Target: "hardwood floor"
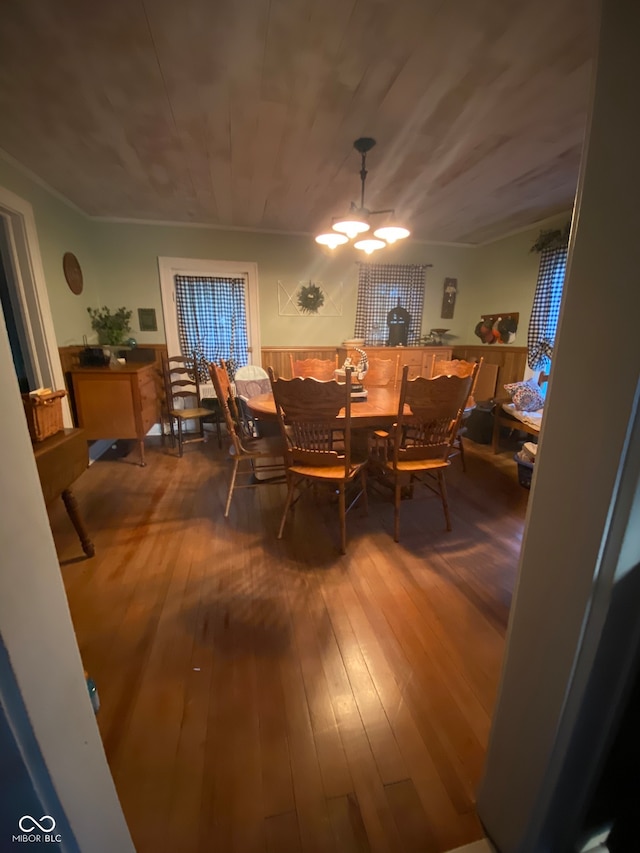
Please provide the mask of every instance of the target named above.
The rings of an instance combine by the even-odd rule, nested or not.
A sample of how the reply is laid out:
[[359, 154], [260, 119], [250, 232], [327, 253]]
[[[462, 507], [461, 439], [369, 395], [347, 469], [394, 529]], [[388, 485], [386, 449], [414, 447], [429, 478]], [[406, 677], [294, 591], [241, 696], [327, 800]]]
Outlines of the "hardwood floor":
[[298, 506], [281, 542], [275, 538], [286, 487], [265, 485], [235, 492], [228, 521], [222, 518], [229, 464], [214, 440], [204, 445], [188, 445], [182, 460], [149, 443], [145, 470], [121, 458], [100, 459], [77, 482], [75, 489], [97, 556], [86, 560], [62, 505], [52, 510], [51, 521], [83, 663], [97, 683], [102, 705], [97, 718], [115, 783], [138, 853], [242, 853], [446, 851], [483, 836], [474, 808], [474, 791], [480, 778], [498, 680], [528, 492], [517, 484], [516, 466], [508, 451], [494, 458], [489, 449], [467, 442], [467, 475], [456, 459], [447, 473], [453, 530], [447, 534], [438, 497], [422, 489], [402, 505], [401, 543], [393, 543], [391, 498], [372, 487], [368, 518], [358, 508], [348, 515], [348, 555], [338, 555], [337, 506], [310, 494]]

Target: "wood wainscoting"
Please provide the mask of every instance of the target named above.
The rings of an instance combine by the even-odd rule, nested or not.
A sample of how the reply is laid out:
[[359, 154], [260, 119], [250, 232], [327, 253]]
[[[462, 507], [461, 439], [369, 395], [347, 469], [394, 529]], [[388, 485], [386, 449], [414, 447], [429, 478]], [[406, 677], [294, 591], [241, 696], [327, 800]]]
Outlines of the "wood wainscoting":
[[333, 360], [338, 350], [337, 346], [297, 347], [261, 347], [262, 366], [266, 371], [271, 366], [278, 377], [288, 379], [292, 378], [291, 374], [290, 355], [296, 360], [303, 360], [308, 358], [325, 359]]
[[476, 361], [483, 357], [485, 363], [498, 365], [497, 388], [496, 394], [501, 395], [504, 384], [521, 381], [523, 377], [527, 361], [527, 348], [497, 344], [493, 345], [467, 345], [453, 346], [453, 357], [470, 361]]
[[[290, 355], [296, 360], [311, 358], [334, 360], [337, 352], [339, 366], [343, 364], [347, 354], [354, 356], [354, 351], [341, 346], [308, 348], [302, 347], [262, 347], [262, 365], [266, 370], [270, 365], [276, 374], [283, 378], [291, 378]], [[363, 348], [370, 357], [385, 359], [400, 356], [398, 363], [398, 376], [400, 376], [404, 364], [410, 364], [410, 379], [419, 376], [430, 376], [433, 356], [443, 359], [451, 358], [451, 347], [382, 347], [364, 346]]]

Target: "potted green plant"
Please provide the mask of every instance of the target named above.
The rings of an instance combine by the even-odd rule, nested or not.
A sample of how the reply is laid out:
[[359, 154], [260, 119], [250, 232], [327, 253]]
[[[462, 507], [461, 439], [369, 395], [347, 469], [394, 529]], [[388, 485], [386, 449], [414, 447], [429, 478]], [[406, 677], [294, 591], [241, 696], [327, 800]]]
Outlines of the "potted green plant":
[[88, 307], [87, 310], [91, 318], [91, 325], [93, 330], [97, 331], [98, 335], [98, 340], [100, 344], [115, 345], [122, 343], [125, 334], [131, 331], [129, 322], [133, 312], [123, 307], [118, 308], [113, 314], [108, 307], [104, 306], [101, 308], [94, 308]]

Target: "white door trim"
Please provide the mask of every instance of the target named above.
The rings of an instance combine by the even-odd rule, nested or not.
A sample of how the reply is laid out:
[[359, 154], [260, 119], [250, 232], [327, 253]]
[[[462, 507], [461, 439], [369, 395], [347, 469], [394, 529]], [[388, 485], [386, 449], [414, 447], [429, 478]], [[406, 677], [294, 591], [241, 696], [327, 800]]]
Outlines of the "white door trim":
[[236, 276], [246, 276], [247, 284], [247, 300], [246, 304], [250, 359], [252, 363], [261, 364], [261, 355], [258, 284], [258, 263], [199, 259], [158, 257], [158, 263], [167, 349], [170, 354], [178, 354], [180, 350], [175, 302], [174, 276], [179, 275], [202, 275], [208, 277], [231, 275]]
[[[11, 268], [8, 272], [15, 285], [21, 312], [21, 318], [26, 334], [29, 358], [39, 386], [63, 389], [65, 385], [57, 344], [40, 251], [33, 209], [30, 203], [0, 185], [0, 216], [5, 222]], [[73, 426], [67, 399], [65, 397], [63, 409], [64, 424], [69, 427]]]

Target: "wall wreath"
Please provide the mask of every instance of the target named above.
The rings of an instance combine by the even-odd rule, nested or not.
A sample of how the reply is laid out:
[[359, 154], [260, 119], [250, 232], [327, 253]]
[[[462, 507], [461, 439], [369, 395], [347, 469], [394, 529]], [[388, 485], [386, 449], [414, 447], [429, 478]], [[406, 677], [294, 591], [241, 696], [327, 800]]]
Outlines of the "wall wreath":
[[303, 285], [300, 289], [297, 296], [297, 304], [301, 311], [308, 314], [315, 314], [324, 304], [325, 300], [325, 296], [321, 288], [316, 284], [310, 281], [308, 285]]

